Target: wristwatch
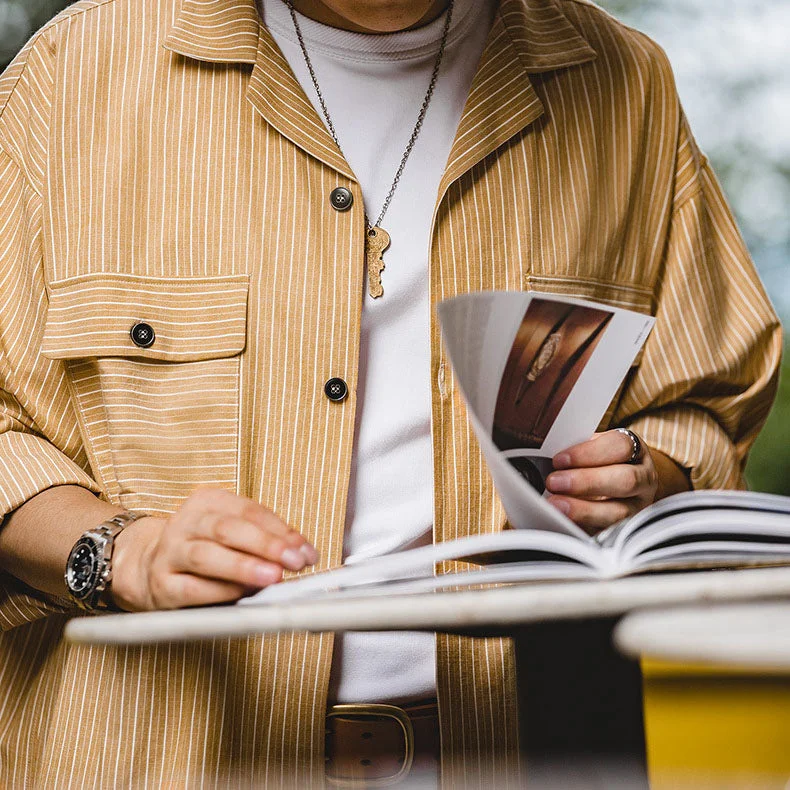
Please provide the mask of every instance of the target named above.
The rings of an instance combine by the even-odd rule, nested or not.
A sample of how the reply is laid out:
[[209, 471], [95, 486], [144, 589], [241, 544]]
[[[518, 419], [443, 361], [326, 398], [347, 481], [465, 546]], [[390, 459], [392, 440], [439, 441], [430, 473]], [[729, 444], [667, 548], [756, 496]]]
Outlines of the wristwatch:
[[127, 511], [104, 522], [97, 527], [84, 533], [75, 544], [68, 558], [65, 574], [65, 581], [70, 596], [81, 609], [91, 611], [101, 608], [107, 608], [107, 604], [102, 599], [104, 593], [108, 590], [112, 577], [112, 561], [115, 539], [127, 526], [147, 514]]

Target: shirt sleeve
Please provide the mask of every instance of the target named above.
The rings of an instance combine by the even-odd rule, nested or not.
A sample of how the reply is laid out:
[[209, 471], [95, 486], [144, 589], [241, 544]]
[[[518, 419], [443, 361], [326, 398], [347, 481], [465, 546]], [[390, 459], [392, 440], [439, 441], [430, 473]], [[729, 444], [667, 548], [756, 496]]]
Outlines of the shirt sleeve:
[[[44, 358], [39, 352], [46, 316], [47, 302], [41, 263], [41, 201], [22, 170], [8, 153], [0, 149], [0, 337], [0, 515], [2, 519], [37, 494], [56, 485], [78, 485], [99, 494], [102, 490], [89, 473], [89, 464], [82, 445], [77, 419], [70, 401], [63, 363]], [[64, 609], [65, 602], [52, 599], [25, 586], [9, 573], [0, 571], [0, 629], [8, 629]]]
[[630, 427], [651, 447], [663, 452], [688, 471], [694, 489], [745, 488], [744, 469], [750, 449], [769, 412], [776, 393], [782, 350], [782, 328], [762, 285], [719, 184], [706, 159], [699, 153], [684, 119], [680, 136], [674, 205], [666, 246], [665, 262], [657, 289], [656, 325], [646, 345], [643, 358], [614, 415], [613, 425]]

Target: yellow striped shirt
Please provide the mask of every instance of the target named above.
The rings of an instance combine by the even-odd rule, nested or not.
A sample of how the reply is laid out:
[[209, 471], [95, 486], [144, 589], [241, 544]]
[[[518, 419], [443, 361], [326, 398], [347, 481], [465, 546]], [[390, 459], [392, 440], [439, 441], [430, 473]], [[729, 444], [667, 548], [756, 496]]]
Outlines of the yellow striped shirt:
[[[253, 0], [80, 0], [44, 27], [0, 78], [0, 501], [5, 514], [51, 485], [78, 483], [127, 508], [168, 514], [199, 484], [221, 485], [269, 505], [316, 544], [325, 568], [340, 562], [353, 438], [364, 255], [364, 218], [359, 185], [259, 19]], [[772, 403], [781, 345], [780, 328], [707, 161], [688, 131], [665, 55], [656, 45], [584, 0], [502, 0], [447, 163], [433, 218], [429, 283], [431, 302], [478, 289], [524, 289], [565, 293], [656, 314], [656, 328], [606, 417], [605, 425], [628, 425], [688, 470], [696, 487], [740, 487], [746, 454]], [[1, 574], [0, 587], [0, 784], [15, 787], [150, 787], [320, 784], [332, 635], [303, 635], [140, 648], [76, 648], [61, 641], [62, 624], [74, 612]], [[440, 636], [436, 643], [445, 782], [454, 787], [484, 785], [513, 762], [517, 747], [513, 655], [508, 641]], [[503, 528], [504, 518], [441, 348], [434, 315], [431, 331], [436, 541]], [[132, 344], [128, 329], [142, 319], [154, 326], [158, 341], [145, 351]], [[346, 379], [351, 393], [342, 405], [326, 400], [323, 384], [334, 375]], [[346, 214], [332, 210], [328, 194], [342, 185], [358, 199]]]

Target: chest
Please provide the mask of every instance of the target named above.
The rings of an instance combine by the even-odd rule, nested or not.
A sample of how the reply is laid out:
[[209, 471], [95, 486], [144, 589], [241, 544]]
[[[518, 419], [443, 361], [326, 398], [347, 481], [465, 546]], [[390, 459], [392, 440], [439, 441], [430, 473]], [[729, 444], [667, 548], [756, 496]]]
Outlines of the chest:
[[[329, 564], [339, 561], [359, 397], [359, 362], [365, 262], [365, 199], [359, 182], [326, 162], [321, 140], [295, 133], [280, 114], [280, 130], [268, 123], [250, 100], [250, 81], [244, 70], [191, 65], [187, 74], [169, 68], [141, 87], [138, 102], [115, 105], [111, 90], [103, 113], [55, 111], [55, 137], [74, 141], [49, 168], [43, 220], [43, 260], [49, 300], [44, 351], [67, 367], [73, 401], [92, 468], [110, 496], [132, 509], [170, 512], [198, 485], [220, 485], [267, 504], [311, 539]], [[572, 143], [568, 123], [531, 124], [438, 189], [426, 223], [427, 293], [436, 534], [439, 539], [501, 526], [503, 518], [443, 355], [433, 307], [441, 299], [480, 289], [531, 289], [561, 292], [646, 310], [651, 308], [651, 263], [636, 244], [641, 188], [632, 187], [634, 201], [617, 201], [605, 156], [592, 159], [578, 145], [573, 158], [588, 167], [562, 166], [560, 153]], [[336, 377], [344, 380], [349, 394], [341, 404], [326, 398], [325, 384]], [[135, 341], [133, 327], [148, 323], [157, 337], [150, 347]], [[350, 190], [354, 205], [339, 211], [331, 196], [338, 187]], [[164, 108], [154, 119], [152, 105]]]

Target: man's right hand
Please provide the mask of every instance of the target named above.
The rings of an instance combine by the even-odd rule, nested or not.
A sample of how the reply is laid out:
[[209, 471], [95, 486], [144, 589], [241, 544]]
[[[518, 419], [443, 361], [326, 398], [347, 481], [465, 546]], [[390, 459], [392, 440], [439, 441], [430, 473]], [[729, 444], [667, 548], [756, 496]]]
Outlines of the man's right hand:
[[112, 596], [116, 605], [128, 611], [160, 610], [231, 602], [282, 580], [283, 569], [297, 571], [318, 561], [317, 551], [299, 533], [291, 529], [274, 513], [256, 502], [219, 489], [202, 488], [195, 491], [170, 518], [143, 517], [117, 537], [113, 562]]

